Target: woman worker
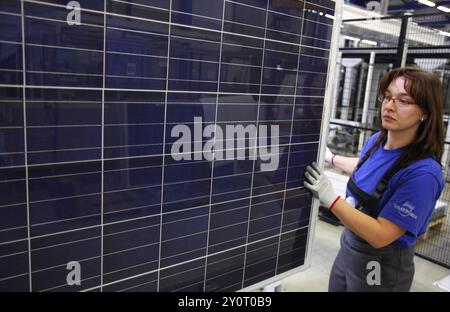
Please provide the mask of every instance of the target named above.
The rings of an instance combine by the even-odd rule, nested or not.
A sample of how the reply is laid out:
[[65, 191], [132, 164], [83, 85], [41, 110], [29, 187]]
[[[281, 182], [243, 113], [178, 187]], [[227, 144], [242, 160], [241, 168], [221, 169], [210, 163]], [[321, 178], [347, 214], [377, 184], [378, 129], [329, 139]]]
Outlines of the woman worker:
[[382, 129], [371, 137], [363, 148], [359, 159], [327, 154], [332, 165], [344, 171], [352, 174], [347, 185], [346, 201], [335, 193], [329, 180], [315, 162], [306, 168], [304, 184], [320, 202], [322, 206], [329, 208], [345, 226], [341, 239], [341, 248], [334, 262], [329, 282], [329, 291], [410, 291], [414, 273], [414, 246], [417, 239], [425, 232], [433, 210], [444, 187], [444, 180], [440, 163], [443, 152], [444, 136], [443, 113], [443, 93], [441, 83], [435, 75], [417, 68], [407, 67], [392, 70], [384, 75], [380, 82], [378, 95], [381, 106]]

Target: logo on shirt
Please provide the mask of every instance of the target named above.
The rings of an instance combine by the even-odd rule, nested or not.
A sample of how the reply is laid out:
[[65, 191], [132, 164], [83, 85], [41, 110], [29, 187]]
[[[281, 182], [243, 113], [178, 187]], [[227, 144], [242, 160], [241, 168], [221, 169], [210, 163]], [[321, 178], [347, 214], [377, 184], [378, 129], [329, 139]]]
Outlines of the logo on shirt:
[[394, 208], [399, 211], [399, 214], [404, 217], [410, 217], [414, 219], [417, 219], [417, 215], [413, 213], [413, 210], [416, 208], [408, 202], [407, 202], [400, 206], [398, 204], [394, 204]]

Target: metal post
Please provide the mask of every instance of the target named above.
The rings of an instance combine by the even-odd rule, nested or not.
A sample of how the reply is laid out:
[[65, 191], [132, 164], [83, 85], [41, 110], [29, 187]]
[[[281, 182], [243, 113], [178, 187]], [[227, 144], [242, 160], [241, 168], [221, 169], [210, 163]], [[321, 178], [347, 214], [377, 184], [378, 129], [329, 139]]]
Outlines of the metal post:
[[[448, 164], [449, 158], [449, 144], [444, 144], [444, 152], [442, 158], [441, 163], [444, 169], [444, 176], [447, 177], [447, 173], [449, 168]], [[450, 140], [450, 120], [449, 120], [446, 133], [445, 142], [449, 142]]]
[[383, 15], [387, 15], [388, 14], [389, 0], [381, 0], [381, 4], [380, 6], [381, 12], [379, 12]]
[[351, 89], [351, 85], [353, 78], [353, 66], [345, 66], [346, 68], [344, 78], [343, 92], [342, 101], [342, 106], [341, 110], [340, 119], [348, 120], [348, 112], [350, 104]]
[[408, 28], [409, 20], [410, 16], [403, 16], [402, 18], [401, 29], [399, 37], [397, 52], [397, 56], [394, 67], [401, 67], [405, 66], [408, 47], [407, 44], [406, 39]]
[[[376, 54], [373, 50], [370, 54], [370, 58], [368, 70], [366, 87], [365, 91], [363, 109], [362, 117], [361, 121], [361, 125], [364, 126], [367, 124], [369, 106], [371, 93], [372, 84], [373, 76], [375, 61]], [[361, 151], [364, 143], [365, 137], [364, 132], [360, 132], [358, 151]]]
[[357, 74], [359, 75], [359, 79], [358, 83], [356, 99], [355, 104], [353, 107], [352, 116], [354, 121], [358, 121], [358, 117], [360, 112], [360, 104], [362, 100], [363, 102], [362, 97], [364, 92], [363, 88], [364, 82], [364, 73], [367, 69], [367, 64], [366, 62], [362, 62]]
[[332, 91], [332, 97], [331, 95], [332, 101], [331, 114], [330, 119], [336, 118], [336, 114], [338, 98], [339, 94], [339, 88], [340, 74], [341, 68], [342, 52], [339, 52], [338, 55], [335, 69], [334, 78], [334, 83]]
[[355, 78], [355, 66], [359, 65], [362, 61], [362, 59], [348, 58], [343, 58], [341, 62], [342, 66], [346, 68], [344, 79], [343, 93], [342, 100], [342, 108], [340, 118], [344, 120], [348, 120], [348, 116], [350, 105], [352, 86], [352, 84]]

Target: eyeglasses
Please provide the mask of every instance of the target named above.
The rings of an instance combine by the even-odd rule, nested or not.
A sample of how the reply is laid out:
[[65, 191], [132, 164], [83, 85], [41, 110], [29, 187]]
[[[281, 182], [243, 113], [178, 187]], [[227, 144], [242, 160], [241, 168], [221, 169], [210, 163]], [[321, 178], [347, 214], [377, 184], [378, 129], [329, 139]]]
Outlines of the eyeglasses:
[[406, 101], [408, 100], [402, 99], [398, 99], [394, 97], [386, 95], [380, 95], [379, 97], [378, 95], [378, 100], [382, 103], [387, 103], [393, 100], [397, 107], [406, 107], [411, 105], [415, 105], [417, 103]]

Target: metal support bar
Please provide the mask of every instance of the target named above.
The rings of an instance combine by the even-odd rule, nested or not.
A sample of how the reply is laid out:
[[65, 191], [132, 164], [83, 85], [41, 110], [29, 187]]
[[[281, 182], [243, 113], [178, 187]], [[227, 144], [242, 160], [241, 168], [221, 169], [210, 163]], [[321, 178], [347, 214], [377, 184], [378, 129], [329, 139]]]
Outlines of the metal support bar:
[[[415, 14], [404, 16], [384, 16], [376, 17], [376, 20], [397, 20], [397, 19], [405, 17], [412, 18], [426, 17], [435, 16], [436, 14], [441, 15], [445, 13], [422, 13], [420, 14]], [[368, 17], [370, 18], [359, 18], [342, 20], [342, 23], [355, 22], [361, 22], [371, 20], [373, 20], [373, 17]]]
[[407, 48], [406, 38], [408, 27], [409, 20], [410, 16], [403, 16], [402, 19], [401, 29], [398, 44], [397, 53], [397, 57], [395, 62], [394, 67], [400, 67], [404, 66], [406, 62], [406, 58]]
[[334, 82], [332, 90], [332, 94], [331, 99], [332, 97], [332, 103], [331, 114], [330, 118], [335, 118], [336, 116], [337, 106], [339, 91], [339, 87], [340, 75], [342, 58], [342, 54], [340, 51], [338, 54], [335, 70], [334, 76]]
[[[444, 170], [444, 175], [446, 178], [448, 173], [449, 167], [448, 165], [449, 161], [449, 146], [450, 145], [446, 144], [444, 146], [444, 152], [441, 161], [442, 166], [443, 164]], [[446, 142], [450, 141], [450, 121], [447, 126], [445, 141]]]
[[[376, 53], [371, 51], [367, 77], [367, 81], [366, 86], [364, 98], [363, 110], [361, 122], [362, 125], [366, 125], [367, 123], [368, 114], [371, 90], [373, 78], [373, 74], [375, 62]], [[364, 132], [360, 132], [358, 151], [361, 151], [364, 143], [365, 137]]]

